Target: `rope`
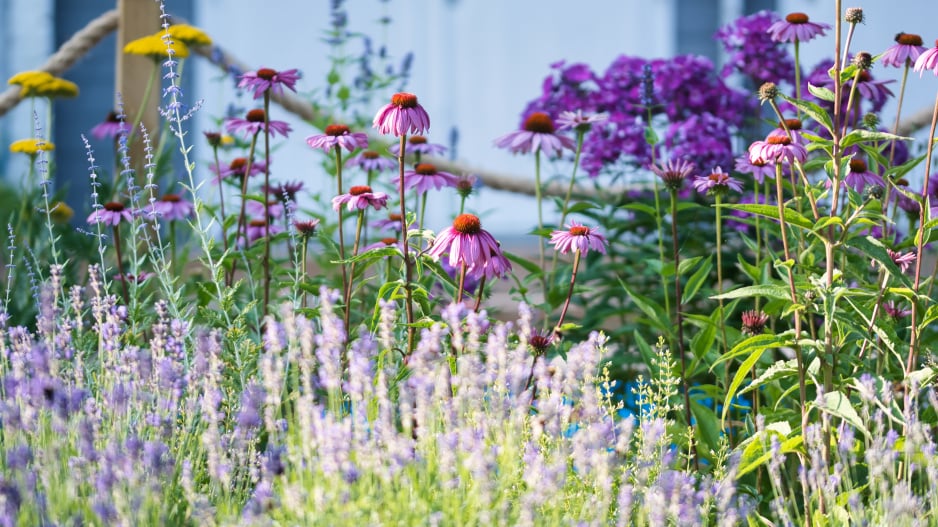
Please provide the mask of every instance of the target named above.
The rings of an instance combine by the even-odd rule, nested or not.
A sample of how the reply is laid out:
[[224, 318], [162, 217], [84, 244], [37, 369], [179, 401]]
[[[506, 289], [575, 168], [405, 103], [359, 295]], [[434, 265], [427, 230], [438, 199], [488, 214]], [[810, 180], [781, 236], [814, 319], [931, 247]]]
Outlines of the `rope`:
[[[37, 69], [60, 76], [99, 42], [118, 27], [119, 19], [117, 10], [109, 10], [90, 22], [70, 38]], [[440, 169], [457, 174], [464, 173], [476, 174], [488, 188], [529, 195], [535, 195], [534, 181], [524, 177], [474, 168], [464, 163], [441, 159], [430, 159]], [[310, 103], [290, 92], [282, 95], [273, 95], [272, 100], [288, 111], [308, 122], [330, 122], [331, 115], [316, 112]], [[195, 52], [227, 72], [232, 66], [242, 71], [252, 69], [219, 46], [192, 48]], [[574, 188], [574, 195], [586, 198], [605, 199], [636, 189], [634, 185], [620, 185], [599, 190], [579, 186]], [[927, 126], [930, 122], [932, 110], [928, 108], [918, 112], [900, 122], [899, 135], [907, 136]], [[0, 118], [21, 102], [20, 87], [13, 86], [0, 94]], [[564, 196], [566, 189], [563, 183], [550, 183], [543, 190], [546, 196]], [[387, 144], [383, 138], [372, 136], [373, 141]]]
[[[60, 46], [58, 50], [48, 58], [38, 70], [45, 71], [53, 75], [60, 76], [103, 39], [117, 28], [119, 19], [117, 10], [109, 10], [90, 22]], [[21, 100], [19, 86], [12, 86], [0, 94], [0, 118], [17, 105]]]

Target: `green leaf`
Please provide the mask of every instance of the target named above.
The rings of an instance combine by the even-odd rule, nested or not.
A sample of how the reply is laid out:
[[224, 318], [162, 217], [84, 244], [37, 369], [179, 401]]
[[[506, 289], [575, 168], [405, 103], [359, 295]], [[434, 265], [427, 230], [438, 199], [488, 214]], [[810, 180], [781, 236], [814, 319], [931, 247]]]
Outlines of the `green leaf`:
[[670, 334], [671, 330], [671, 325], [663, 311], [658, 304], [639, 294], [631, 289], [622, 281], [621, 277], [617, 277], [618, 281], [629, 297], [644, 314], [651, 320], [658, 329], [666, 331]]
[[789, 289], [781, 285], [769, 284], [760, 284], [762, 285], [745, 286], [720, 295], [711, 296], [710, 298], [715, 300], [722, 299], [729, 299], [755, 297], [766, 297], [784, 300], [791, 300]]
[[656, 217], [658, 213], [652, 206], [643, 203], [633, 202], [621, 206], [621, 208], [645, 213], [652, 217]]
[[682, 303], [688, 303], [696, 294], [709, 276], [712, 266], [712, 256], [709, 256], [704, 262], [688, 280], [682, 295]]
[[580, 213], [589, 210], [593, 209], [598, 208], [595, 204], [588, 202], [578, 202], [568, 207], [567, 213], [570, 214]]
[[911, 141], [913, 138], [895, 135], [890, 133], [860, 129], [855, 129], [841, 139], [841, 147], [846, 148], [859, 143], [867, 142], [900, 140], [905, 141]]
[[721, 422], [725, 423], [726, 417], [730, 409], [731, 403], [743, 381], [747, 378], [748, 375], [767, 348], [764, 346], [759, 346], [754, 348], [752, 353], [741, 364], [736, 372], [732, 381], [728, 388], [724, 402], [721, 418]]
[[691, 410], [696, 422], [698, 437], [702, 439], [704, 444], [712, 451], [718, 450], [721, 427], [714, 412], [708, 407], [701, 404], [696, 399], [691, 399]]
[[869, 257], [876, 261], [885, 268], [892, 278], [898, 280], [908, 287], [912, 287], [908, 278], [893, 261], [889, 255], [884, 245], [878, 240], [869, 235], [865, 237], [855, 237], [847, 240], [846, 245], [857, 249], [860, 253]]
[[679, 276], [683, 276], [689, 269], [695, 266], [703, 257], [698, 256], [687, 258], [681, 260], [678, 269]]
[[761, 386], [784, 378], [797, 376], [797, 359], [780, 360], [768, 368], [751, 383], [739, 392], [739, 394], [747, 393]]
[[503, 254], [512, 262], [517, 264], [529, 273], [533, 275], [540, 275], [543, 271], [537, 263], [523, 258], [507, 251], [503, 251]]
[[808, 90], [813, 96], [817, 98], [825, 101], [832, 102], [835, 100], [835, 96], [834, 92], [827, 88], [819, 86], [816, 86], [808, 82]]
[[824, 109], [815, 103], [808, 101], [795, 99], [786, 95], [782, 94], [781, 97], [788, 102], [795, 106], [804, 113], [826, 128], [831, 134], [833, 130], [833, 124], [831, 118]]
[[[742, 456], [736, 477], [738, 479], [759, 467], [770, 460], [774, 454], [769, 447], [770, 441], [768, 437], [762, 437], [765, 435], [775, 435], [781, 437], [785, 437], [776, 430], [767, 429], [765, 432], [761, 431], [754, 437], [753, 441], [749, 442]], [[804, 442], [801, 434], [781, 442], [780, 449], [781, 454], [787, 454], [798, 451]]]
[[[750, 213], [777, 220], [778, 218], [778, 209], [776, 206], [759, 204], [728, 204], [720, 206], [735, 210], [737, 210]], [[814, 222], [796, 211], [786, 208], [784, 210], [784, 219], [788, 224], [798, 226], [809, 230], [813, 228]]]
[[824, 402], [823, 406], [818, 406], [820, 410], [840, 418], [849, 424], [856, 430], [862, 432], [865, 436], [869, 437], [870, 433], [865, 426], [849, 398], [840, 391], [834, 391], [824, 394]]

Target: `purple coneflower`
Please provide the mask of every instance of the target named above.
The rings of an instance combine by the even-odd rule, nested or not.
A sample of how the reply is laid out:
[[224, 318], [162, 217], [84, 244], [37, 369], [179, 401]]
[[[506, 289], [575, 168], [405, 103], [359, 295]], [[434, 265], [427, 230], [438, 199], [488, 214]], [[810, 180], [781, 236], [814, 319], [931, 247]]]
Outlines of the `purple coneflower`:
[[535, 330], [530, 335], [527, 342], [536, 357], [537, 356], [544, 355], [553, 343], [553, 334], [545, 334]]
[[101, 223], [112, 226], [117, 226], [122, 221], [132, 222], [134, 213], [119, 202], [108, 202], [98, 209], [91, 213], [87, 219], [88, 224]]
[[379, 172], [394, 169], [398, 164], [393, 160], [385, 157], [374, 151], [369, 150], [365, 150], [348, 160], [347, 165], [351, 167], [356, 165], [366, 171], [372, 171]]
[[885, 312], [892, 318], [896, 320], [909, 316], [911, 313], [911, 309], [907, 309], [899, 306], [895, 301], [890, 300], [881, 304]]
[[[216, 169], [213, 165], [211, 170], [219, 172], [216, 180], [232, 177], [240, 182], [243, 178], [248, 168], [248, 159], [245, 157], [237, 157], [231, 161], [227, 167], [223, 167]], [[263, 161], [255, 160], [251, 163], [250, 172], [250, 176], [266, 173], [266, 163]]]
[[251, 200], [246, 203], [246, 212], [252, 216], [263, 218], [267, 213], [270, 218], [281, 218], [284, 214], [285, 208], [281, 199], [277, 198], [272, 198], [266, 203], [254, 200]]
[[767, 138], [772, 137], [778, 138], [785, 137], [790, 137], [793, 142], [803, 145], [807, 145], [807, 141], [801, 134], [802, 127], [803, 125], [800, 119], [793, 118], [791, 119], [786, 119], [782, 122], [779, 122], [777, 128], [774, 129], [767, 134]]
[[360, 252], [363, 253], [376, 249], [380, 249], [388, 247], [396, 247], [401, 250], [402, 250], [400, 239], [396, 237], [386, 237], [381, 239], [374, 243], [367, 245], [362, 248]]
[[[409, 154], [434, 155], [442, 155], [448, 150], [444, 145], [429, 143], [425, 136], [416, 135], [408, 138], [408, 144], [405, 151]], [[387, 148], [389, 152], [396, 156], [399, 156], [400, 145], [396, 143]]]
[[430, 123], [429, 115], [423, 107], [418, 103], [417, 96], [411, 93], [401, 92], [393, 95], [390, 103], [380, 109], [373, 120], [373, 127], [377, 129], [380, 134], [390, 134], [396, 136], [400, 136], [408, 134], [423, 134], [429, 131]]
[[264, 189], [268, 195], [276, 198], [282, 202], [291, 202], [295, 203], [298, 194], [303, 188], [303, 183], [298, 181], [292, 181], [274, 185]]
[[455, 218], [451, 227], [444, 228], [437, 236], [427, 254], [435, 260], [439, 260], [447, 252], [449, 256], [448, 261], [449, 265], [455, 268], [461, 268], [464, 264], [468, 274], [477, 277], [484, 276], [488, 278], [502, 276], [511, 270], [510, 263], [501, 251], [498, 243], [491, 234], [481, 228], [481, 223], [478, 217], [472, 214], [462, 214]]
[[880, 57], [879, 63], [885, 66], [889, 66], [899, 68], [915, 63], [916, 59], [924, 52], [923, 41], [921, 36], [915, 34], [911, 34], [900, 32], [895, 37], [895, 44], [888, 48]]
[[349, 211], [366, 209], [370, 206], [377, 210], [387, 207], [388, 195], [382, 192], [373, 192], [370, 186], [361, 185], [351, 187], [348, 193], [339, 195], [333, 198], [332, 203], [333, 209], [337, 211], [346, 203]]
[[541, 151], [548, 156], [559, 155], [564, 148], [572, 150], [576, 147], [572, 139], [556, 134], [554, 123], [548, 114], [541, 112], [533, 112], [525, 120], [521, 130], [509, 133], [498, 138], [493, 142], [497, 147], [509, 149], [513, 153], [530, 153]]
[[855, 157], [849, 161], [849, 170], [843, 181], [857, 192], [862, 192], [867, 185], [874, 185], [885, 186], [885, 183], [881, 176], [869, 170], [866, 162]]
[[325, 127], [324, 133], [307, 137], [306, 142], [310, 147], [320, 149], [328, 153], [332, 151], [335, 147], [344, 148], [348, 151], [351, 152], [358, 148], [366, 148], [368, 144], [367, 134], [359, 132], [352, 133], [348, 126], [339, 124], [332, 124]]
[[129, 273], [125, 276], [124, 274], [115, 274], [114, 278], [116, 281], [123, 282], [134, 283], [139, 284], [153, 277], [155, 273], [144, 272], [146, 271], [142, 271], [138, 274]]
[[584, 254], [588, 253], [591, 249], [599, 252], [605, 255], [607, 242], [606, 238], [598, 232], [598, 228], [594, 227], [590, 228], [579, 223], [572, 219], [567, 226], [568, 231], [556, 230], [551, 233], [551, 237], [549, 243], [554, 245], [556, 250], [563, 254], [573, 251], [577, 251]]
[[775, 178], [775, 169], [773, 164], [763, 159], [759, 158], [753, 160], [747, 155], [742, 155], [736, 159], [734, 170], [738, 173], [751, 174], [756, 181], [761, 184], [766, 177]]
[[807, 157], [807, 151], [805, 146], [791, 140], [787, 135], [770, 135], [763, 141], [755, 141], [749, 148], [749, 158], [754, 161], [759, 159], [776, 163], [781, 162], [790, 164], [796, 161], [803, 163]]
[[241, 75], [238, 88], [240, 88], [254, 91], [254, 100], [262, 97], [264, 93], [269, 90], [271, 94], [283, 95], [283, 86], [285, 86], [292, 91], [296, 92], [295, 85], [300, 77], [297, 69], [291, 69], [282, 71], [278, 71], [270, 68], [261, 68], [255, 71], [250, 71]]
[[773, 40], [780, 42], [806, 42], [811, 40], [817, 36], [824, 36], [826, 30], [831, 29], [830, 25], [823, 23], [816, 23], [810, 22], [807, 14], [795, 12], [787, 15], [784, 20], [777, 21], [769, 27], [767, 31], [771, 36]]
[[170, 193], [163, 196], [160, 200], [153, 203], [152, 210], [158, 214], [161, 219], [172, 221], [184, 219], [192, 215], [194, 208], [192, 203], [183, 199], [177, 194]]
[[[270, 236], [283, 232], [283, 227], [276, 224], [272, 224], [268, 226], [267, 222], [263, 219], [252, 219], [247, 224], [246, 229], [248, 245], [252, 244], [257, 240], [264, 238], [269, 228]], [[243, 245], [243, 240], [239, 239], [239, 245]]]
[[728, 190], [732, 190], [738, 192], [742, 192], [742, 183], [723, 172], [721, 167], [717, 166], [708, 176], [698, 176], [693, 181], [693, 186], [698, 192], [705, 193], [724, 193]]
[[116, 111], [110, 111], [104, 121], [94, 126], [90, 131], [91, 135], [97, 140], [101, 140], [105, 138], [112, 138], [116, 137], [126, 129], [126, 125]]
[[904, 274], [911, 265], [916, 260], [916, 256], [914, 252], [901, 253], [887, 248], [887, 252], [891, 259], [900, 269]]
[[558, 130], [571, 129], [580, 132], [588, 131], [594, 124], [602, 123], [608, 121], [610, 115], [606, 112], [598, 113], [589, 113], [584, 114], [581, 109], [575, 112], [571, 111], [565, 111], [561, 112], [557, 119]]
[[400, 232], [401, 228], [401, 214], [392, 212], [384, 219], [374, 221], [371, 225], [379, 229]]
[[302, 236], [308, 238], [314, 234], [321, 220], [315, 219], [308, 219], [306, 220], [294, 220], [293, 224], [298, 233]]
[[931, 70], [938, 76], [938, 40], [936, 40], [934, 49], [933, 47], [921, 53], [921, 54], [916, 60], [914, 64], [913, 71], [920, 72], [920, 76], [927, 70]]
[[[262, 109], [253, 109], [248, 111], [244, 119], [238, 118], [229, 118], [225, 126], [230, 133], [241, 133], [246, 137], [250, 137], [258, 133], [264, 129], [265, 119], [265, 111]], [[292, 129], [289, 124], [283, 121], [269, 120], [269, 132], [274, 136], [279, 134], [286, 138], [288, 134]]]
[[742, 322], [741, 333], [751, 336], [762, 334], [769, 319], [768, 315], [761, 311], [755, 310], [748, 310], [743, 312], [741, 316]]
[[662, 180], [664, 184], [669, 190], [674, 191], [680, 190], [684, 182], [690, 175], [694, 168], [694, 164], [685, 160], [671, 160], [665, 165], [651, 165], [650, 169]]
[[[405, 188], [409, 190], [416, 189], [419, 194], [423, 194], [431, 189], [439, 190], [444, 187], [456, 187], [458, 180], [457, 176], [444, 171], [438, 171], [435, 165], [427, 163], [421, 163], [416, 165], [413, 170], [409, 170], [404, 173], [404, 182]], [[395, 177], [395, 184], [399, 185], [401, 183]]]

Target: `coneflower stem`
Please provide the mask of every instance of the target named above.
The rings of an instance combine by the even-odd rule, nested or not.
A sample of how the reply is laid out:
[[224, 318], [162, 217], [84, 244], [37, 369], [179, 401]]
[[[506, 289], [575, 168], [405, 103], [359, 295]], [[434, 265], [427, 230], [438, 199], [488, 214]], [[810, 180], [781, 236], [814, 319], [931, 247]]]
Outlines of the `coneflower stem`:
[[221, 168], [219, 160], [217, 145], [213, 145], [213, 153], [216, 170], [218, 177], [218, 185], [220, 205], [220, 225], [222, 232], [223, 247], [226, 253], [228, 250], [228, 245], [226, 229], [226, 217], [224, 199], [223, 178], [221, 172]]
[[[571, 199], [573, 189], [575, 184], [577, 171], [581, 155], [585, 132], [581, 130], [577, 130], [577, 142], [573, 166], [570, 180], [562, 207], [561, 216], [558, 227], [563, 228], [566, 219], [569, 211], [569, 203]], [[556, 250], [553, 254], [550, 275], [551, 279], [550, 282], [552, 285], [558, 261], [558, 253]]]
[[559, 319], [554, 329], [554, 333], [558, 335], [563, 324], [572, 296], [581, 256], [581, 252], [578, 248], [574, 254], [574, 259], [572, 267], [571, 279], [569, 284], [568, 291]]
[[[728, 352], [728, 342], [725, 327], [725, 323], [724, 302], [722, 297], [723, 291], [722, 250], [722, 193], [717, 191], [714, 195], [716, 212], [715, 219], [716, 243], [717, 288], [717, 292], [720, 297], [718, 301], [720, 313], [718, 317], [721, 334], [723, 351], [725, 356]], [[729, 366], [725, 367], [725, 385], [729, 386]]]
[[540, 149], [535, 151], [535, 196], [537, 205], [538, 221], [538, 230], [539, 266], [541, 273], [540, 278], [545, 304], [548, 298], [547, 283], [547, 279], [544, 273], [545, 265], [545, 248], [544, 237], [540, 231], [543, 229], [542, 195], [540, 170]]
[[[907, 58], [904, 66], [897, 103], [896, 116], [894, 125], [892, 131], [893, 135], [897, 135], [900, 122], [901, 112], [904, 98], [904, 94], [907, 82], [907, 78], [911, 63], [911, 60]], [[891, 165], [894, 159], [896, 140], [891, 141], [889, 157], [889, 164]], [[883, 201], [884, 205], [888, 202], [888, 193], [892, 186], [887, 186], [887, 198]]]
[[[242, 176], [241, 195], [241, 205], [238, 222], [236, 229], [236, 244], [239, 237], [245, 248], [247, 248], [247, 229], [246, 212], [247, 194], [248, 178], [253, 167], [253, 159], [255, 152], [257, 139], [259, 131], [254, 133], [251, 140], [248, 157], [246, 163], [244, 172]], [[233, 260], [231, 269], [228, 278], [227, 285], [232, 286], [237, 264], [237, 260]]]
[[482, 302], [484, 293], [484, 289], [486, 282], [486, 277], [484, 273], [480, 280], [478, 287], [478, 292], [476, 302], [474, 308], [474, 312], [478, 313], [480, 309]]
[[911, 326], [910, 347], [906, 370], [906, 375], [910, 374], [915, 366], [918, 341], [918, 293], [920, 285], [923, 248], [925, 240], [925, 229], [927, 214], [926, 207], [929, 187], [932, 158], [935, 142], [936, 125], [938, 127], [938, 93], [936, 97], [928, 141], [925, 164], [925, 171], [919, 206], [919, 218], [918, 231], [916, 237], [916, 255], [915, 272], [913, 286], [913, 299], [911, 307]]
[[[671, 210], [672, 238], [675, 284], [675, 303], [677, 343], [680, 359], [686, 422], [688, 427], [692, 427], [692, 418], [689, 394], [689, 385], [686, 368], [686, 355], [683, 342], [683, 320], [681, 296], [682, 295], [679, 269], [680, 263], [678, 234], [677, 229], [677, 208], [678, 198], [676, 189], [670, 190]], [[696, 452], [690, 452], [697, 464]]]
[[119, 231], [119, 225], [113, 225], [114, 240], [115, 244], [116, 259], [118, 271], [122, 279], [121, 280], [124, 304], [129, 307], [129, 296], [127, 282], [130, 278], [125, 274], [122, 263], [121, 242]]
[[457, 304], [461, 303], [467, 266], [465, 262], [461, 262], [460, 271], [459, 276], [458, 285], [456, 293], [455, 302]]
[[[353, 261], [350, 265], [349, 274], [349, 279], [345, 295], [345, 303], [346, 307], [345, 316], [345, 327], [349, 329], [351, 295], [353, 287], [356, 262]], [[362, 230], [364, 223], [365, 209], [360, 209], [358, 215], [355, 238], [353, 244], [352, 257], [354, 258], [358, 253]]]
[[425, 215], [425, 211], [427, 203], [427, 192], [420, 193], [420, 217], [418, 225], [418, 229], [421, 230], [423, 229]]
[[409, 256], [409, 252], [408, 248], [409, 244], [407, 228], [404, 176], [404, 161], [406, 146], [406, 134], [400, 135], [400, 145], [398, 157], [399, 171], [399, 182], [400, 204], [402, 242], [403, 257], [405, 269], [405, 309], [408, 326], [408, 353], [414, 350], [415, 330], [414, 324], [413, 303], [411, 287], [412, 275], [412, 268]]
[[[301, 275], [304, 282], [307, 280], [307, 264], [309, 235], [303, 235], [301, 255]], [[305, 288], [303, 290], [303, 296], [302, 307], [308, 307], [308, 294]]]
[[169, 223], [170, 238], [171, 274], [174, 278], [178, 276], [178, 268], [176, 254], [176, 221], [172, 219]]
[[269, 114], [270, 100], [270, 88], [264, 91], [264, 128], [265, 150], [265, 180], [263, 196], [265, 209], [265, 245], [264, 268], [264, 296], [262, 313], [264, 318], [268, 315], [270, 296], [271, 274], [271, 237], [270, 226], [271, 222], [270, 205], [270, 201], [266, 195], [270, 187], [270, 118]]
[[[339, 257], [342, 262], [340, 265], [342, 274], [342, 279], [343, 291], [347, 291], [349, 286], [349, 282], [345, 260], [344, 229], [344, 218], [343, 211], [344, 207], [340, 206], [337, 211], [338, 215]], [[337, 187], [338, 195], [343, 195], [342, 158], [341, 146], [337, 145], [334, 148], [335, 155], [337, 182]], [[346, 304], [346, 311], [348, 311], [348, 307]]]

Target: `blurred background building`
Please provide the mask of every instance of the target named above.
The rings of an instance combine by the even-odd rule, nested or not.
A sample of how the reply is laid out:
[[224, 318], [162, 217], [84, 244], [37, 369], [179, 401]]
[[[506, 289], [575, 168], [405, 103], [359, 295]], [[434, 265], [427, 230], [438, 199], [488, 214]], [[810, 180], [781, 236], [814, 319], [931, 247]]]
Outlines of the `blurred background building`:
[[[533, 179], [533, 159], [493, 148], [492, 139], [518, 128], [524, 105], [539, 95], [542, 82], [555, 61], [584, 62], [600, 73], [621, 53], [651, 58], [689, 53], [703, 55], [719, 64], [721, 51], [713, 36], [717, 28], [741, 15], [764, 9], [807, 12], [813, 20], [832, 21], [833, 2], [818, 0], [593, 0], [584, 3], [561, 0], [515, 1], [489, 0], [358, 0], [344, 3], [349, 30], [372, 34], [374, 46], [386, 46], [389, 60], [397, 64], [413, 51], [408, 91], [416, 93], [432, 117], [430, 140], [455, 147], [455, 156], [471, 166]], [[300, 92], [315, 98], [327, 75], [329, 46], [323, 41], [332, 2], [300, 0], [167, 0], [167, 11], [206, 30], [218, 44], [252, 67], [299, 68], [303, 73]], [[69, 186], [69, 201], [76, 210], [87, 210], [87, 166], [80, 135], [102, 120], [114, 104], [115, 39], [111, 35], [64, 75], [81, 86], [80, 98], [56, 103], [54, 136], [58, 184]], [[115, 7], [115, 0], [0, 0], [0, 78], [6, 79], [18, 71], [36, 68], [69, 36], [99, 14]], [[921, 34], [928, 45], [937, 34], [938, 3], [933, 0], [854, 0], [850, 5], [864, 8], [869, 22], [858, 28], [852, 49], [880, 53], [893, 43], [893, 35], [901, 31]], [[214, 129], [230, 104], [250, 106], [249, 97], [236, 98], [231, 79], [203, 59], [192, 59], [186, 66], [188, 100], [205, 99], [195, 122], [192, 138], [199, 142], [201, 129]], [[271, 117], [290, 121], [295, 130], [287, 143], [278, 150], [274, 172], [279, 179], [302, 179], [315, 188], [322, 153], [309, 150], [303, 138], [318, 131], [275, 108]], [[484, 189], [472, 205], [483, 217], [486, 227], [503, 235], [524, 234], [535, 222], [518, 219], [518, 210], [533, 210], [532, 198]], [[0, 145], [33, 135], [29, 102], [0, 118]], [[937, 84], [934, 77], [911, 77], [906, 101], [909, 112], [931, 105]], [[803, 65], [808, 68], [833, 51], [832, 38], [823, 38], [802, 46]], [[5, 147], [0, 152], [0, 168], [7, 179], [15, 180], [25, 173], [25, 160], [11, 157]], [[196, 156], [202, 175], [211, 153], [202, 147]], [[443, 227], [445, 209], [427, 223], [430, 228]], [[99, 157], [107, 159], [109, 145], [98, 145]], [[898, 79], [898, 69], [880, 74]], [[377, 23], [382, 17], [391, 17], [389, 26]], [[894, 113], [894, 101], [883, 114]]]

